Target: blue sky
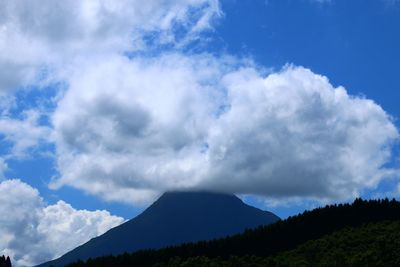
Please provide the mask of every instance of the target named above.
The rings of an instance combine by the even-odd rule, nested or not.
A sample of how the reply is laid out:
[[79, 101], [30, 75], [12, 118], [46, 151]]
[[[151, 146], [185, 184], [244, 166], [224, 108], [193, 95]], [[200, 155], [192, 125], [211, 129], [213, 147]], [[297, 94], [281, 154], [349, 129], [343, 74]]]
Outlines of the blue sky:
[[[0, 3], [0, 66], [4, 71], [0, 75], [0, 191], [25, 197], [18, 203], [4, 202], [0, 210], [14, 209], [31, 202], [37, 216], [29, 222], [35, 226], [37, 238], [52, 246], [49, 237], [86, 229], [90, 220], [97, 222], [89, 235], [94, 236], [138, 214], [165, 190], [210, 190], [239, 194], [248, 203], [286, 217], [325, 203], [350, 201], [357, 196], [369, 198], [399, 196], [399, 150], [400, 84], [398, 63], [400, 59], [400, 2], [385, 0], [360, 1], [270, 0], [239, 1], [233, 0], [195, 0], [184, 3], [172, 0], [163, 3], [125, 0], [118, 4], [97, 0], [90, 2], [73, 1], [56, 6], [49, 0], [39, 7], [24, 1]], [[19, 267], [56, 257], [86, 240], [72, 235], [68, 245], [47, 253], [44, 249], [28, 253], [8, 240], [0, 240], [0, 251], [11, 255]], [[21, 216], [0, 224], [28, 226], [22, 211]], [[13, 236], [19, 228], [8, 227], [0, 234]], [[49, 232], [43, 233], [42, 225], [48, 225]]]
[[226, 1], [222, 4], [225, 16], [217, 27], [215, 35], [220, 40], [219, 44], [232, 53], [252, 56], [259, 63], [269, 67], [279, 68], [288, 62], [301, 65], [311, 69], [315, 72], [327, 76], [334, 85], [342, 85], [353, 94], [363, 94], [377, 102], [386, 110], [394, 116], [398, 116], [399, 83], [398, 79], [399, 71], [396, 65], [400, 56], [399, 48], [400, 42], [398, 25], [400, 8], [398, 4], [390, 4], [383, 1], [329, 1], [319, 4], [312, 1]]

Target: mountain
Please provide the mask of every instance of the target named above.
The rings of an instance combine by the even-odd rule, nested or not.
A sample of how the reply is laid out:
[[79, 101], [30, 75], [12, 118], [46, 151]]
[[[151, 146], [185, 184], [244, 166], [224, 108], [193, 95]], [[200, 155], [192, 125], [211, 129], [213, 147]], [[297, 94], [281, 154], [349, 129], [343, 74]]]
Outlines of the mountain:
[[57, 259], [40, 265], [40, 267], [49, 266], [63, 266], [79, 259], [83, 260], [112, 254], [117, 255], [126, 252], [132, 252], [142, 249], [155, 249], [194, 241], [215, 239], [242, 232], [247, 229], [276, 222], [280, 218], [270, 212], [264, 211], [245, 204], [237, 197], [233, 195], [207, 192], [168, 192], [163, 195], [145, 211], [133, 219], [121, 225], [110, 230], [101, 236], [94, 238]]
[[[367, 200], [357, 199], [352, 203], [330, 205], [300, 214], [272, 224], [245, 231], [239, 234], [219, 239], [187, 244], [155, 250], [143, 250], [128, 254], [91, 259], [86, 262], [75, 262], [67, 267], [79, 267], [138, 266], [142, 267], [187, 266], [304, 266], [400, 266], [399, 247], [398, 241], [400, 225], [400, 202], [394, 200]], [[336, 258], [340, 258], [341, 264], [331, 260]], [[309, 264], [317, 261], [321, 261], [320, 265]], [[343, 262], [349, 265], [342, 265]]]

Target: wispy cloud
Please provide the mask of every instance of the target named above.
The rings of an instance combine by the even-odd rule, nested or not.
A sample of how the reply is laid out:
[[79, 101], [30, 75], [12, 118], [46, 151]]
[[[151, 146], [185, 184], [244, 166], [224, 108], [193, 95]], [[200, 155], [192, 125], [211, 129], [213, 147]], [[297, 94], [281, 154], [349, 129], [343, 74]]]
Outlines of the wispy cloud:
[[147, 49], [146, 39], [149, 34], [155, 35], [156, 44], [169, 44], [178, 45], [181, 41], [186, 42], [190, 39], [194, 38], [204, 30], [211, 27], [210, 21], [221, 14], [218, 1], [214, 0], [166, 1], [148, 1], [144, 4], [140, 1], [131, 0], [113, 1], [68, 1], [56, 2], [47, 0], [38, 5], [32, 2], [19, 0], [15, 1], [1, 1], [0, 6], [0, 48], [2, 52], [0, 56], [0, 66], [3, 71], [0, 75], [0, 91], [9, 91], [28, 84], [34, 82], [36, 70], [44, 65], [65, 68], [64, 64], [72, 61], [77, 58], [114, 53]]
[[8, 142], [10, 146], [10, 150], [2, 157], [7, 158], [19, 158], [27, 156], [29, 154], [29, 150], [34, 148], [38, 146], [43, 142], [52, 142], [52, 131], [49, 127], [45, 126], [41, 126], [38, 122], [40, 115], [37, 111], [33, 110], [27, 110], [29, 111], [24, 111], [23, 118], [19, 119], [13, 118], [9, 116], [0, 116], [0, 134], [3, 135], [3, 143]]
[[4, 159], [2, 158], [0, 158], [0, 182], [4, 180], [5, 178], [5, 172], [8, 168], [8, 166]]

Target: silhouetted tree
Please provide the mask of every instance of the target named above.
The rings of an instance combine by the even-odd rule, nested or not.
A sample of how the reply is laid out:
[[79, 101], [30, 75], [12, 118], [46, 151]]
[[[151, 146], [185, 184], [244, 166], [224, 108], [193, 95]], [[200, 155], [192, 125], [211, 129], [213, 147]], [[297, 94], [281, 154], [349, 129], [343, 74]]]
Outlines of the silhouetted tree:
[[9, 267], [13, 266], [11, 265], [11, 261], [8, 255], [7, 258], [3, 255], [4, 256], [0, 257], [0, 267]]

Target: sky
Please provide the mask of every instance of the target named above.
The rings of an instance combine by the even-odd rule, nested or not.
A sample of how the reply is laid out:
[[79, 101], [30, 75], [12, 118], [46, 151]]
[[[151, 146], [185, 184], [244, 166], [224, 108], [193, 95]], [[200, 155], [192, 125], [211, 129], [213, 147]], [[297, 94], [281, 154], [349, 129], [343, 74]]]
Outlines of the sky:
[[348, 202], [356, 198], [398, 198], [400, 194], [399, 145], [400, 55], [400, 1], [392, 0], [187, 0], [122, 0], [52, 1], [0, 0], [0, 213], [8, 215], [0, 217], [0, 254], [8, 254], [17, 266], [28, 266], [52, 259], [138, 214], [164, 192], [174, 190], [203, 190], [238, 194], [246, 203], [272, 211], [283, 218], [326, 203]]

